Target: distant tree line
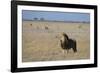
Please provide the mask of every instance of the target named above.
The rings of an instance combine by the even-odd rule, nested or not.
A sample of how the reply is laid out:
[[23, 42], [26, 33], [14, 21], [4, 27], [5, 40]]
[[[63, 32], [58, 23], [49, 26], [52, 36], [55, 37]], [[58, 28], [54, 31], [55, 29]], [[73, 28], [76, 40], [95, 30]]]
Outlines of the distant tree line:
[[[69, 22], [69, 23], [90, 23], [89, 21], [62, 21], [62, 22]], [[41, 18], [34, 17], [33, 20], [35, 20], [35, 21], [45, 21], [45, 18], [41, 17]], [[59, 22], [57, 20], [52, 20], [52, 21]], [[61, 21], [60, 21], [61, 22]]]
[[32, 20], [37, 20], [44, 21], [46, 19], [42, 18], [38, 18], [36, 17]]

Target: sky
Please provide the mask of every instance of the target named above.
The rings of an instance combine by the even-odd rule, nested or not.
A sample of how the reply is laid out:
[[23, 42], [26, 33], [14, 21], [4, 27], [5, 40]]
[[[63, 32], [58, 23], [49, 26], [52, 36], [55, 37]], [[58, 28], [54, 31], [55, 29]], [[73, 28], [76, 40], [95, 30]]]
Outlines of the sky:
[[72, 21], [77, 22], [90, 22], [90, 14], [88, 13], [83, 13], [69, 12], [61, 12], [47, 11], [41, 11], [27, 10], [22, 10], [22, 20], [34, 20], [34, 18], [38, 18], [39, 21], [41, 17], [42, 18], [43, 18], [48, 21], [71, 21], [74, 22]]

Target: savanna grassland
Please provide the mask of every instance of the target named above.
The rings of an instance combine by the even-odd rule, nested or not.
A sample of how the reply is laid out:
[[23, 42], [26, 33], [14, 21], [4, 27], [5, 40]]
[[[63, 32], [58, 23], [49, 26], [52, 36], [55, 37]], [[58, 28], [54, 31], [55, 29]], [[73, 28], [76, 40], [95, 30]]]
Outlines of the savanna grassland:
[[[85, 59], [89, 59], [90, 57], [90, 24], [88, 23], [76, 23], [60, 22], [56, 22], [40, 21], [23, 21], [22, 26], [22, 62], [27, 62], [44, 61], [48, 61], [65, 60], [74, 60]], [[65, 32], [69, 37], [70, 38], [75, 39], [77, 43], [77, 50], [79, 50], [75, 53], [74, 54], [73, 50], [69, 50], [69, 53], [65, 52], [63, 52], [63, 50], [60, 45], [60, 36], [62, 32]]]

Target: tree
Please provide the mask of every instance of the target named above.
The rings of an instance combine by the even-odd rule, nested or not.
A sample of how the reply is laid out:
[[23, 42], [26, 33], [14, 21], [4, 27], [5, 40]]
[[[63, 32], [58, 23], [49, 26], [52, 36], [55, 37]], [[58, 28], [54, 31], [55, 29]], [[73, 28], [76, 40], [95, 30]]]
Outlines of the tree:
[[42, 21], [46, 20], [44, 18], [40, 18], [41, 22]]
[[38, 20], [39, 19], [35, 17], [34, 20]]

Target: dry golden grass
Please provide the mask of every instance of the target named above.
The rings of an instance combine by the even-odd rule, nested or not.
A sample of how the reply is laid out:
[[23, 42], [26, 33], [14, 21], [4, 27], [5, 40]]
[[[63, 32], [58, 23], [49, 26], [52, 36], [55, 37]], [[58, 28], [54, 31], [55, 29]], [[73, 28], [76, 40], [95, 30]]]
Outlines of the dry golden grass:
[[[22, 62], [26, 62], [43, 61], [47, 61], [64, 60], [74, 60], [85, 59], [89, 59], [90, 57], [90, 25], [86, 23], [73, 23], [57, 22], [50, 22], [34, 21], [23, 21], [23, 25], [22, 28], [23, 26], [22, 39]], [[60, 37], [58, 37], [60, 33], [61, 33], [64, 32], [71, 38], [76, 40], [77, 42], [77, 51], [78, 49], [77, 53], [75, 53], [71, 50], [70, 49], [69, 53], [65, 52], [63, 52], [63, 50], [60, 45], [59, 38]]]

